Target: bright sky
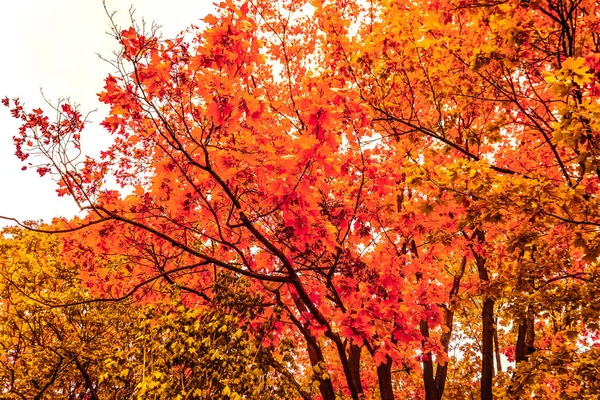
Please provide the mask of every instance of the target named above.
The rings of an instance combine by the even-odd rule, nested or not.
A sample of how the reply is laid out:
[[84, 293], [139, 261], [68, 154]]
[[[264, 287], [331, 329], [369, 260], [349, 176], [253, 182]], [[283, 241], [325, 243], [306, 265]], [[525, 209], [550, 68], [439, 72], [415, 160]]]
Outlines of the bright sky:
[[[45, 105], [39, 90], [50, 100], [69, 96], [72, 101], [81, 104], [81, 112], [99, 109], [91, 118], [95, 125], [100, 122], [106, 111], [98, 101], [96, 95], [103, 88], [105, 76], [112, 71], [112, 67], [98, 58], [97, 52], [109, 58], [117, 43], [105, 33], [109, 28], [109, 22], [102, 5], [102, 0], [0, 0], [0, 37], [2, 41], [2, 57], [0, 63], [0, 97], [19, 97], [29, 109]], [[11, 118], [8, 109], [2, 106], [0, 112], [0, 215], [25, 220], [50, 220], [56, 216], [72, 216], [78, 211], [70, 199], [60, 199], [56, 196], [54, 183], [46, 177], [41, 178], [33, 171], [20, 171], [21, 163], [14, 155], [12, 139], [18, 128], [18, 122]], [[132, 5], [138, 18], [144, 17], [147, 22], [157, 21], [165, 37], [172, 36], [191, 24], [195, 24], [213, 9], [211, 0], [106, 0], [109, 10], [117, 11], [117, 22], [124, 27], [128, 27], [128, 10]], [[89, 125], [84, 135], [94, 138], [88, 142], [87, 152], [95, 155], [108, 143], [108, 139], [99, 127]], [[9, 225], [0, 219], [0, 227]]]

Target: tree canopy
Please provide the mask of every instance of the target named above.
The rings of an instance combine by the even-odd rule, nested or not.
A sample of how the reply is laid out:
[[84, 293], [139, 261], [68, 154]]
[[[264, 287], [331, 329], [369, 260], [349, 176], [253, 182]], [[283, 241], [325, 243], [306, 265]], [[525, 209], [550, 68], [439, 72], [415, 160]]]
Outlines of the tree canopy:
[[[23, 124], [15, 137], [16, 155], [29, 167], [58, 180], [58, 195], [72, 197], [83, 213], [78, 217], [27, 228], [60, 234], [62, 262], [78, 267], [78, 277], [88, 294], [105, 299], [161, 304], [174, 289], [187, 309], [159, 322], [169, 329], [159, 337], [167, 345], [147, 347], [154, 357], [178, 358], [156, 384], [177, 388], [185, 381], [205, 387], [212, 377], [184, 366], [193, 361], [223, 372], [251, 357], [263, 367], [235, 372], [258, 388], [268, 380], [279, 397], [375, 399], [414, 398], [555, 398], [597, 396], [600, 302], [599, 257], [600, 101], [600, 4], [591, 0], [426, 1], [348, 0], [226, 1], [216, 5], [216, 12], [174, 38], [162, 39], [156, 27], [136, 23], [124, 29], [112, 23], [113, 35], [120, 45], [100, 98], [111, 110], [102, 124], [114, 140], [98, 159], [78, 156], [86, 121], [77, 107], [66, 100], [54, 106], [58, 117], [52, 121], [41, 109], [26, 110], [17, 98], [2, 101]], [[258, 393], [219, 382], [221, 395], [257, 398]], [[140, 360], [140, 349], [132, 348], [113, 363]]]

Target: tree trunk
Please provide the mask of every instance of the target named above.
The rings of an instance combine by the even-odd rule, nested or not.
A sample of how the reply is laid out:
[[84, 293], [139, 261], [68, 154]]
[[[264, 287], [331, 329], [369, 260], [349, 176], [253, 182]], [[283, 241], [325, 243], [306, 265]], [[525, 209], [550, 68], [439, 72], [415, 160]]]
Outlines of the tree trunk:
[[[444, 311], [444, 324], [448, 330], [442, 334], [441, 339], [441, 343], [443, 347], [445, 353], [448, 354], [449, 347], [449, 343], [451, 338], [453, 325], [453, 320], [454, 312], [447, 308]], [[438, 364], [436, 370], [435, 379], [435, 383], [440, 400], [442, 398], [445, 387], [447, 377], [448, 369], [448, 364], [447, 361], [444, 365]]]
[[350, 369], [351, 376], [355, 387], [360, 397], [364, 396], [363, 395], [363, 391], [362, 384], [360, 378], [360, 367], [361, 351], [361, 347], [355, 344], [351, 344], [349, 348], [349, 354], [348, 358]]
[[[492, 390], [493, 386], [494, 366], [494, 301], [484, 292], [484, 300], [482, 312], [482, 348], [481, 353], [482, 357], [481, 380], [481, 400], [493, 400], [493, 394]], [[489, 277], [486, 263], [487, 259], [480, 254], [471, 246], [471, 249], [475, 258], [478, 274], [483, 286], [489, 284]], [[485, 240], [485, 233], [477, 228], [473, 233], [472, 237], [481, 245]]]
[[529, 306], [524, 320], [518, 325], [518, 329], [515, 358], [516, 362], [527, 361], [529, 355], [535, 351], [534, 343], [535, 335], [535, 315], [532, 307]]
[[535, 315], [533, 307], [529, 305], [528, 310], [527, 318], [526, 339], [526, 351], [527, 357], [535, 351]]
[[392, 383], [391, 369], [392, 361], [390, 357], [387, 357], [387, 362], [380, 364], [377, 368], [377, 372], [379, 383], [380, 392], [381, 400], [394, 400], [394, 397]]
[[484, 303], [482, 314], [483, 327], [482, 332], [482, 367], [481, 390], [481, 400], [489, 400], [493, 399], [492, 393], [494, 369], [493, 344], [494, 332], [494, 301], [488, 297]]
[[[425, 389], [426, 396], [424, 400], [440, 400], [441, 396], [439, 392], [435, 381], [432, 356], [432, 352], [428, 352], [423, 355], [422, 365], [423, 363], [423, 378]], [[421, 333], [425, 339], [429, 337], [429, 327], [427, 321], [421, 320], [420, 325], [420, 329]]]
[[[449, 296], [449, 306], [444, 308], [444, 324], [447, 330], [441, 334], [441, 342], [445, 354], [448, 355], [450, 341], [452, 336], [454, 311], [451, 308], [458, 295], [460, 287], [460, 283], [464, 274], [467, 262], [467, 257], [463, 256], [461, 260], [460, 269], [454, 277], [452, 287]], [[435, 376], [435, 382], [440, 399], [442, 398], [447, 378], [448, 368], [448, 363], [441, 365], [438, 363]]]

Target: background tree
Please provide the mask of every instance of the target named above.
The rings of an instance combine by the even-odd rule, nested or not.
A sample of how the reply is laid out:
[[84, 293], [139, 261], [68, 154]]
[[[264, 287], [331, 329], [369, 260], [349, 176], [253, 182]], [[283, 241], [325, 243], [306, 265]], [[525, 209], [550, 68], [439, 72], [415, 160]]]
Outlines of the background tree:
[[[98, 375], [102, 371], [104, 357], [112, 352], [114, 344], [124, 340], [131, 322], [126, 304], [104, 303], [100, 304], [88, 303], [90, 297], [80, 285], [78, 271], [61, 260], [60, 244], [58, 238], [17, 229], [6, 229], [0, 241], [0, 302], [3, 322], [0, 326], [0, 382], [3, 398], [14, 399], [42, 399], [53, 398], [76, 399], [82, 398], [95, 399], [104, 398], [116, 388], [99, 386]], [[77, 303], [73, 306], [61, 307], [55, 305]]]
[[120, 382], [124, 388], [134, 385], [135, 398], [182, 399], [242, 399], [309, 398], [310, 381], [303, 382], [305, 389], [297, 382], [297, 377], [289, 376], [289, 370], [297, 368], [294, 353], [293, 343], [288, 340], [283, 341], [282, 346], [288, 346], [289, 350], [282, 350], [282, 354], [288, 354], [275, 360], [271, 353], [273, 349], [269, 346], [262, 347], [260, 342], [255, 342], [249, 337], [247, 328], [235, 316], [226, 314], [219, 310], [204, 308], [191, 308], [170, 302], [157, 306], [148, 306], [140, 311], [140, 317], [131, 332], [132, 341], [108, 358], [101, 378], [102, 382]]
[[[292, 348], [280, 351], [284, 358], [274, 359], [262, 346], [269, 342], [269, 331], [264, 329], [263, 343], [254, 341], [229, 307], [234, 303], [238, 313], [246, 303], [248, 313], [252, 312], [252, 301], [244, 290], [244, 282], [225, 276], [219, 279], [219, 308], [193, 307], [195, 295], [179, 296], [168, 287], [151, 307], [131, 302], [131, 297], [117, 302], [112, 299], [94, 299], [81, 283], [78, 267], [64, 263], [60, 256], [62, 247], [57, 237], [12, 228], [5, 230], [0, 246], [0, 301], [4, 323], [0, 327], [0, 381], [3, 399], [134, 399], [151, 397], [168, 399], [239, 398], [281, 398], [308, 397], [293, 377], [282, 375], [295, 365]], [[304, 384], [310, 390], [311, 381], [307, 380]]]

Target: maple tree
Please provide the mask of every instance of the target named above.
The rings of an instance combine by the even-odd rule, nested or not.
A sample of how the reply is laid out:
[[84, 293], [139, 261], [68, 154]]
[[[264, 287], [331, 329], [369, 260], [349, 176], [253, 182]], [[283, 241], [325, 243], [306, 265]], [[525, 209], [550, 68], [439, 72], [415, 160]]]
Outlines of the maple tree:
[[[598, 350], [598, 234], [599, 126], [600, 30], [595, 0], [467, 1], [263, 1], [223, 1], [212, 14], [174, 39], [160, 39], [156, 28], [136, 25], [124, 30], [113, 24], [113, 32], [121, 47], [100, 98], [111, 110], [103, 125], [115, 139], [98, 160], [76, 158], [85, 119], [68, 101], [57, 105], [58, 120], [52, 123], [41, 110], [26, 111], [18, 100], [3, 100], [23, 125], [15, 140], [19, 157], [42, 175], [51, 174], [59, 180], [59, 194], [72, 196], [84, 213], [83, 217], [55, 221], [50, 230], [63, 233], [65, 259], [82, 266], [81, 278], [95, 295], [160, 301], [162, 285], [175, 287], [205, 305], [219, 304], [219, 276], [244, 279], [238, 290], [257, 297], [253, 306], [231, 304], [230, 310], [250, 338], [258, 338], [289, 383], [304, 397], [395, 398], [453, 398], [468, 393], [487, 399], [494, 397], [519, 398], [534, 394], [557, 398], [574, 393], [596, 394], [594, 356]], [[290, 363], [279, 349], [289, 339], [301, 344]], [[517, 365], [505, 370], [502, 357]], [[107, 188], [114, 181], [122, 191]]]

